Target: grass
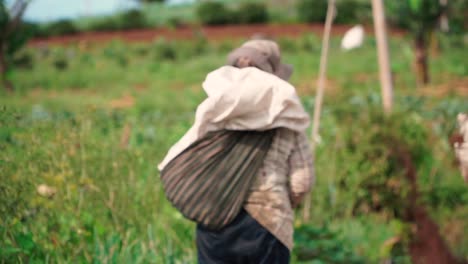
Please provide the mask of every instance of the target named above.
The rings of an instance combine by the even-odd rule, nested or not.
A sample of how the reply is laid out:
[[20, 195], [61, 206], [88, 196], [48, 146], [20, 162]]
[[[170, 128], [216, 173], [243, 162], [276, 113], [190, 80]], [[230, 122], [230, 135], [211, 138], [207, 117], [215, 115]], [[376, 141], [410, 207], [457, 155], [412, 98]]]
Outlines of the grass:
[[[168, 149], [191, 125], [195, 108], [205, 98], [200, 86], [206, 74], [224, 63], [226, 52], [237, 43], [212, 43], [200, 52], [194, 52], [191, 44], [167, 42], [143, 44], [128, 44], [114, 42], [102, 45], [73, 45], [65, 47], [30, 48], [24, 52], [33, 58], [34, 68], [16, 70], [13, 77], [18, 91], [12, 95], [2, 93], [0, 97], [0, 238], [0, 262], [63, 263], [87, 262], [104, 263], [194, 263], [196, 258], [193, 233], [194, 225], [186, 220], [165, 200], [158, 177], [156, 166]], [[316, 163], [317, 181], [313, 194], [312, 220], [306, 224], [297, 219], [297, 225], [329, 230], [334, 234], [326, 243], [317, 238], [319, 248], [333, 255], [340, 255], [344, 247], [367, 263], [405, 256], [405, 252], [395, 253], [388, 240], [405, 234], [403, 224], [387, 212], [354, 213], [353, 208], [361, 194], [368, 192], [361, 184], [368, 176], [385, 179], [388, 162], [385, 158], [368, 156], [376, 144], [372, 138], [385, 121], [379, 118], [380, 102], [378, 74], [374, 39], [368, 37], [363, 48], [346, 53], [339, 50], [339, 39], [333, 39], [330, 53], [329, 78], [321, 128], [322, 143], [318, 146]], [[452, 161], [452, 153], [446, 137], [454, 129], [455, 113], [468, 110], [466, 100], [455, 90], [442, 97], [427, 96], [424, 92], [436, 89], [450, 90], [454, 81], [466, 83], [467, 65], [463, 59], [464, 49], [446, 46], [442, 55], [431, 60], [432, 86], [417, 89], [411, 70], [411, 52], [409, 40], [391, 39], [392, 68], [395, 74], [395, 101], [397, 116], [410, 125], [402, 130], [391, 128], [410, 137], [415, 130], [425, 129], [429, 139], [414, 136], [413, 142], [429, 145], [422, 161], [418, 162], [419, 180], [432, 215], [443, 228], [443, 234], [453, 251], [460, 256], [468, 257], [467, 223], [462, 220], [468, 217], [468, 191]], [[311, 35], [296, 39], [281, 40], [285, 60], [295, 66], [295, 74], [291, 81], [297, 88], [307, 109], [311, 112], [321, 41]], [[57, 188], [56, 196], [49, 198], [38, 195], [35, 188], [41, 183]], [[303, 241], [295, 241], [299, 245], [310, 245]], [[353, 148], [353, 142], [358, 142], [358, 147]], [[294, 262], [299, 262], [295, 253]]]

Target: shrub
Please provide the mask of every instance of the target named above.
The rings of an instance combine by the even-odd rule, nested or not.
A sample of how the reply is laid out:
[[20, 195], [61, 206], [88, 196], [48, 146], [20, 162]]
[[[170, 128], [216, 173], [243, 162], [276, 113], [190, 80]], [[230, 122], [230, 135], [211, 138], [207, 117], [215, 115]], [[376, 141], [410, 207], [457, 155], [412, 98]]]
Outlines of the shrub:
[[157, 41], [154, 45], [155, 59], [158, 60], [175, 60], [177, 57], [177, 53], [175, 48], [172, 43], [169, 42], [163, 39]]
[[321, 44], [321, 40], [317, 36], [312, 34], [302, 36], [299, 40], [299, 44], [300, 43], [302, 49], [306, 51], [312, 52], [317, 51], [317, 52], [320, 51]]
[[305, 22], [321, 22], [325, 21], [327, 10], [327, 0], [299, 0], [297, 4], [297, 10], [300, 21]]
[[45, 36], [44, 31], [40, 26], [40, 25], [35, 23], [29, 22], [24, 22], [20, 25], [19, 29], [21, 30], [30, 37], [36, 37]]
[[62, 71], [67, 69], [68, 67], [68, 63], [66, 59], [62, 57], [63, 58], [56, 58], [53, 63], [55, 68]]
[[168, 19], [166, 23], [169, 28], [178, 28], [182, 27], [188, 23], [181, 18], [176, 16], [173, 16]]
[[237, 19], [238, 17], [240, 23], [250, 24], [255, 23], [263, 23], [268, 22], [269, 17], [268, 16], [268, 12], [266, 7], [264, 3], [243, 2], [239, 7], [238, 11], [237, 12]]
[[320, 227], [315, 227], [308, 225], [302, 225], [295, 232], [295, 240], [296, 246], [294, 250], [294, 253], [299, 261], [313, 261], [310, 263], [361, 263], [365, 262], [364, 259], [352, 251], [352, 243], [340, 237], [338, 233], [331, 230], [328, 226]]
[[124, 12], [120, 17], [120, 19], [119, 28], [123, 30], [129, 29], [133, 29], [144, 28], [147, 26], [147, 23], [143, 13], [139, 10], [134, 9]]
[[100, 19], [99, 19], [94, 22], [90, 25], [89, 30], [94, 31], [114, 31], [119, 29], [119, 24], [115, 17], [105, 17]]
[[79, 32], [78, 30], [71, 20], [60, 20], [50, 24], [45, 27], [45, 35], [50, 36], [57, 36], [64, 35], [75, 34]]
[[337, 15], [335, 19], [335, 23], [361, 23], [368, 22], [371, 17], [372, 11], [370, 2], [359, 2], [355, 0], [343, 0], [337, 2]]
[[296, 51], [300, 49], [300, 43], [297, 41], [291, 38], [280, 38], [278, 41], [278, 43], [281, 49], [281, 52], [292, 52]]
[[196, 10], [198, 17], [202, 24], [209, 25], [219, 25], [233, 23], [235, 19], [236, 14], [230, 10], [222, 3], [218, 2], [209, 1], [207, 2], [203, 2], [199, 4]]
[[22, 52], [22, 53], [17, 55], [13, 60], [13, 65], [18, 68], [27, 69], [32, 69], [34, 64], [34, 60], [33, 55], [29, 52]]
[[448, 16], [450, 28], [450, 31], [454, 33], [460, 34], [464, 33], [468, 31], [468, 1], [464, 0], [453, 0], [448, 2], [449, 5]]
[[124, 68], [128, 65], [129, 61], [129, 60], [126, 55], [127, 54], [126, 49], [120, 42], [116, 41], [111, 43], [103, 50], [103, 53], [104, 57], [105, 57], [113, 62], [118, 65]]
[[177, 48], [177, 56], [185, 59], [194, 57], [199, 56], [205, 54], [209, 51], [212, 50], [212, 47], [205, 37], [202, 35], [193, 34], [195, 35], [193, 40], [189, 42], [182, 42], [178, 43]]

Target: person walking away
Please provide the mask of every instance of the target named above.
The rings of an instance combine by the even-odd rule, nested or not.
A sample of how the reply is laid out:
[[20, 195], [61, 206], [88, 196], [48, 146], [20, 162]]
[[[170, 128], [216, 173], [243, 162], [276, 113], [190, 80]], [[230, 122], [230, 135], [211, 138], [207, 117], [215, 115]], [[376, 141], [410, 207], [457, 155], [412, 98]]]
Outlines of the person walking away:
[[243, 207], [233, 221], [218, 230], [213, 230], [199, 223], [196, 228], [196, 244], [198, 252], [198, 263], [203, 264], [219, 263], [260, 264], [289, 263], [291, 251], [293, 247], [293, 236], [294, 208], [299, 205], [314, 183], [314, 170], [310, 149], [305, 131], [309, 123], [309, 116], [304, 110], [293, 86], [287, 82], [292, 72], [292, 66], [281, 63], [281, 55], [279, 47], [273, 40], [250, 40], [229, 54], [226, 65], [208, 74], [203, 86], [209, 97], [198, 107], [194, 125], [179, 142], [174, 145], [159, 167], [161, 169], [191, 144], [211, 131], [224, 130], [262, 130], [277, 129], [261, 166], [254, 178]]

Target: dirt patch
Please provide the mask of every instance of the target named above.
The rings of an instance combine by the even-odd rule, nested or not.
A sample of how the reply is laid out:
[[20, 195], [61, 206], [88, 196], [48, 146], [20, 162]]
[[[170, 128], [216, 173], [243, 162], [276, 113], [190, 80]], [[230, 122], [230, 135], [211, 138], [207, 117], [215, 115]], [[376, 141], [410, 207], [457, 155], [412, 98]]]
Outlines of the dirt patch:
[[435, 263], [445, 264], [467, 263], [456, 259], [452, 254], [440, 234], [438, 225], [430, 218], [425, 210], [421, 207], [416, 206], [415, 208], [412, 208], [416, 230], [415, 231], [414, 237], [410, 243], [409, 247], [409, 251], [414, 264], [426, 264]]
[[[260, 34], [274, 38], [281, 37], [296, 37], [308, 33], [322, 35], [324, 24], [257, 24], [255, 25], [227, 25], [223, 26], [187, 27], [182, 27], [174, 29], [162, 28], [123, 31], [105, 32], [90, 32], [73, 35], [44, 38], [38, 38], [31, 40], [29, 44], [33, 46], [48, 44], [65, 44], [80, 43], [80, 45], [87, 45], [85, 43], [105, 43], [116, 39], [128, 42], [150, 42], [160, 38], [171, 40], [184, 40], [193, 39], [200, 35], [205, 37], [210, 41], [216, 41], [228, 39], [242, 39], [249, 38], [256, 34]], [[341, 35], [354, 25], [333, 25], [332, 34], [337, 35]], [[397, 36], [403, 36], [407, 32], [397, 29], [392, 29], [391, 34]], [[366, 26], [365, 30], [367, 34], [373, 34], [373, 30], [372, 26]]]
[[[306, 82], [302, 82], [295, 86], [297, 91], [299, 95], [304, 96], [315, 96], [317, 92], [317, 79], [310, 79], [312, 80]], [[325, 81], [325, 93], [326, 95], [330, 95], [332, 96], [338, 94], [341, 90], [339, 86], [335, 81], [328, 79], [326, 80]]]
[[439, 85], [429, 86], [419, 89], [418, 90], [418, 94], [423, 96], [438, 97], [445, 97], [449, 95], [454, 95], [464, 97], [468, 96], [468, 78], [462, 78], [455, 80], [449, 80]]
[[404, 214], [403, 221], [413, 224], [413, 232], [410, 236], [410, 240], [408, 248], [413, 264], [430, 264], [434, 263], [443, 264], [460, 264], [467, 263], [462, 260], [456, 259], [448, 247], [440, 234], [439, 227], [430, 217], [425, 209], [420, 203], [417, 179], [416, 169], [414, 165], [409, 151], [403, 146], [396, 144], [393, 147], [394, 156], [398, 157], [401, 164], [406, 170], [405, 176], [410, 185], [407, 207]]
[[124, 95], [124, 96], [118, 99], [113, 100], [109, 102], [109, 106], [114, 109], [125, 109], [133, 107], [135, 100], [133, 96], [129, 95]]

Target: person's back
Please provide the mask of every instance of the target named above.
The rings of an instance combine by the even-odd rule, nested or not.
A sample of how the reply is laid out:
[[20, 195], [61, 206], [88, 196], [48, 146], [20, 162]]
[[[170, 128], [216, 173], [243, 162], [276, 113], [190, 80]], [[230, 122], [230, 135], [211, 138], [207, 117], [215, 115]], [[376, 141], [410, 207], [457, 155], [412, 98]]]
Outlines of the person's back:
[[[258, 172], [245, 203], [244, 207], [235, 220], [221, 230], [213, 231], [198, 224], [197, 229], [197, 236], [198, 259], [199, 263], [289, 263], [290, 253], [293, 246], [293, 226], [294, 214], [293, 209], [302, 201], [303, 197], [310, 189], [314, 179], [312, 159], [306, 135], [302, 132], [295, 131], [281, 126], [276, 132], [275, 136], [262, 166]], [[278, 46], [273, 41], [258, 40], [248, 42], [230, 54], [228, 64], [239, 68], [250, 67], [255, 67], [287, 80], [293, 68], [280, 64], [280, 54]]]

